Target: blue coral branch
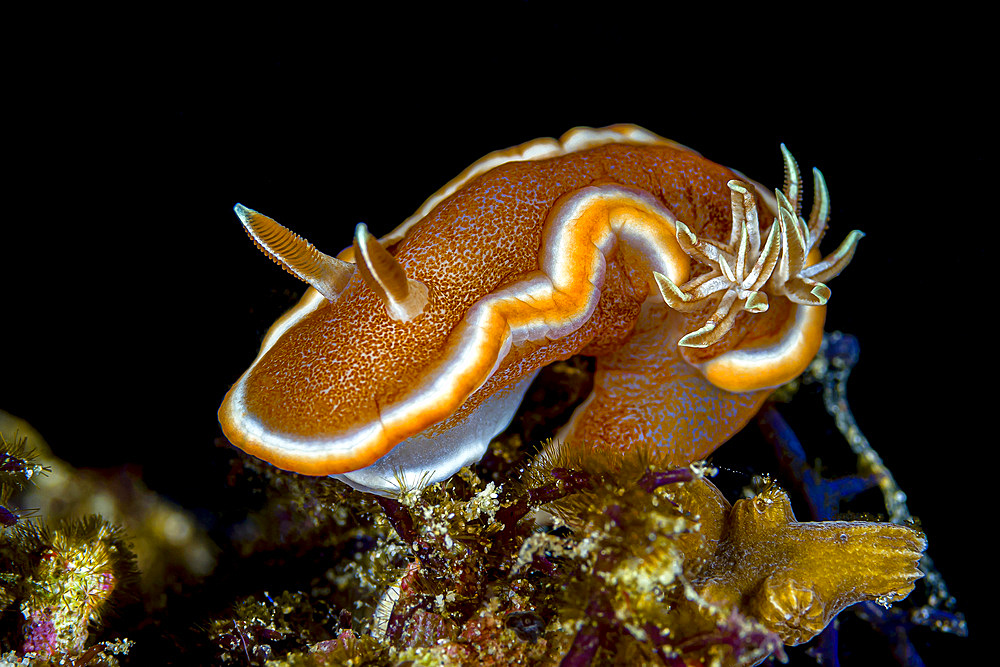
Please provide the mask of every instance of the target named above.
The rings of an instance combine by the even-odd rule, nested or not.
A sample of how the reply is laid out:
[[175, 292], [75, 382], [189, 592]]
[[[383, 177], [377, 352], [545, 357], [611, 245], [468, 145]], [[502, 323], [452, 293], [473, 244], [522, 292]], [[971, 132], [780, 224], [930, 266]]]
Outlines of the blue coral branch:
[[[838, 514], [840, 502], [871, 488], [881, 488], [892, 522], [902, 523], [910, 518], [904, 495], [887, 469], [857, 427], [846, 398], [846, 380], [861, 354], [856, 337], [835, 332], [825, 336], [820, 354], [827, 364], [820, 370], [811, 372], [823, 385], [825, 406], [854, 451], [872, 473], [867, 475], [856, 474], [834, 479], [825, 479], [810, 466], [803, 446], [791, 427], [773, 404], [768, 404], [758, 413], [757, 422], [764, 436], [772, 446], [783, 470], [802, 492], [813, 520], [831, 520]], [[860, 603], [855, 608], [855, 613], [886, 637], [899, 664], [919, 666], [924, 664], [908, 635], [910, 629], [917, 626], [926, 626], [958, 634], [965, 633], [965, 618], [960, 612], [953, 611], [954, 601], [929, 558], [925, 555], [920, 566], [928, 576], [925, 585], [936, 591], [936, 598], [949, 601], [945, 610], [926, 605], [912, 610], [886, 609], [873, 602]], [[821, 664], [827, 667], [839, 667], [837, 628], [832, 624], [819, 636], [814, 653]]]
[[17, 524], [19, 517], [16, 513], [12, 512], [2, 505], [0, 505], [0, 527], [7, 528], [12, 527]]
[[791, 427], [773, 404], [767, 404], [758, 414], [758, 424], [764, 436], [773, 447], [782, 468], [803, 492], [809, 509], [812, 520], [831, 520], [839, 511], [839, 505], [842, 500], [849, 500], [859, 493], [878, 486], [878, 478], [874, 475], [850, 475], [834, 479], [825, 479], [809, 466], [804, 449]]

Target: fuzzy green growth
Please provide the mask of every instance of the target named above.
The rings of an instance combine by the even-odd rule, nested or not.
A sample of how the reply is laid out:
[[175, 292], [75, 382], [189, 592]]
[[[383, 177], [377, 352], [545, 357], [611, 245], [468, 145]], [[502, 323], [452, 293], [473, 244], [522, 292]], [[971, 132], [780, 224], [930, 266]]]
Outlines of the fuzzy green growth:
[[[627, 657], [629, 664], [659, 664], [663, 659], [707, 657], [719, 653], [714, 644], [732, 645], [741, 633], [750, 643], [748, 628], [765, 636], [750, 620], [699, 601], [689, 582], [713, 551], [720, 526], [716, 520], [708, 534], [702, 533], [699, 513], [706, 503], [722, 502], [702, 479], [710, 470], [698, 465], [676, 470], [658, 470], [641, 454], [570, 453], [540, 454], [518, 481], [484, 482], [468, 468], [449, 481], [405, 492], [396, 500], [379, 501], [399, 538], [393, 548], [407, 555], [408, 566], [387, 587], [368, 629], [393, 659], [434, 665], [509, 664], [600, 664], [606, 659]], [[391, 539], [374, 550], [390, 552]], [[733, 654], [744, 649], [741, 644], [728, 651]], [[338, 653], [344, 660], [361, 658]]]
[[35, 522], [21, 523], [0, 544], [3, 561], [10, 564], [0, 573], [0, 611], [17, 604], [24, 618], [22, 652], [48, 657], [58, 654], [79, 655], [87, 644], [89, 624], [99, 623], [115, 594], [131, 585], [137, 576], [134, 559], [119, 529], [96, 515], [81, 520], [63, 523], [53, 529]]
[[27, 437], [15, 438], [12, 442], [8, 442], [4, 436], [0, 433], [0, 532], [17, 525], [22, 516], [20, 512], [10, 504], [11, 497], [29, 485], [33, 479], [39, 475], [49, 472], [49, 468], [36, 463], [34, 452], [26, 446]]
[[[285, 665], [362, 665], [391, 664], [379, 659], [387, 653], [387, 647], [372, 637], [350, 631], [351, 614], [344, 609], [337, 615], [302, 593], [287, 591], [273, 597], [265, 593], [262, 599], [251, 597], [243, 599], [235, 604], [229, 616], [211, 622], [208, 635], [217, 648], [219, 663], [238, 665], [250, 664]], [[303, 640], [314, 634], [324, 634], [324, 627], [340, 626], [340, 631], [336, 638], [303, 646]]]
[[526, 545], [519, 558], [522, 563], [537, 561], [543, 554], [558, 563], [561, 576], [558, 618], [578, 629], [565, 664], [598, 664], [607, 658], [628, 656], [628, 664], [657, 664], [660, 660], [693, 656], [679, 648], [685, 637], [715, 628], [712, 613], [696, 604], [691, 614], [690, 598], [697, 598], [689, 583], [714, 550], [717, 526], [704, 530], [700, 514], [706, 503], [716, 502], [703, 478], [715, 470], [697, 464], [685, 469], [659, 470], [640, 451], [627, 454], [599, 451], [582, 451], [566, 447], [537, 457], [527, 474], [527, 483], [538, 489], [554, 476], [574, 485], [575, 491], [544, 506], [557, 523], [572, 529], [572, 537], [559, 540], [550, 535]]
[[5, 489], [20, 490], [27, 486], [35, 476], [48, 472], [48, 468], [35, 462], [35, 453], [26, 445], [27, 437], [15, 438], [13, 442], [8, 442], [4, 436], [0, 433], [0, 488]]

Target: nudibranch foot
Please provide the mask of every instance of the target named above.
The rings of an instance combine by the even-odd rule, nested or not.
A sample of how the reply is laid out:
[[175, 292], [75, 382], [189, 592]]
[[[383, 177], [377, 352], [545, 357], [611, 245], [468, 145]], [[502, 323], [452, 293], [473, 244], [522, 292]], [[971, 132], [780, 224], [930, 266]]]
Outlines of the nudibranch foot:
[[508, 426], [535, 376], [531, 373], [512, 387], [497, 393], [482, 403], [471, 413], [451, 427], [445, 423], [440, 429], [414, 435], [400, 443], [387, 454], [370, 465], [355, 471], [331, 475], [357, 490], [383, 496], [393, 497], [406, 490], [445, 480], [463, 467], [474, 464], [482, 458], [494, 437]]
[[650, 454], [660, 466], [680, 466], [706, 457], [716, 446], [736, 433], [757, 412], [769, 391], [730, 392], [713, 384], [694, 366], [685, 362], [678, 351], [677, 341], [683, 332], [679, 314], [663, 303], [651, 299], [646, 302], [630, 338], [613, 353], [597, 358], [593, 392], [575, 411], [571, 419], [559, 433], [553, 446], [558, 447], [563, 443], [573, 447], [624, 451], [637, 446], [651, 447]]

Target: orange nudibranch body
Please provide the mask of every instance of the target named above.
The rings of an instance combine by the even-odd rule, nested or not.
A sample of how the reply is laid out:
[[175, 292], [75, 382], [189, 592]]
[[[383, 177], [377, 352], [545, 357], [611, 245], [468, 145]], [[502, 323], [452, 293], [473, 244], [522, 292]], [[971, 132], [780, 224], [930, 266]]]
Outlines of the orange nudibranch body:
[[495, 435], [507, 425], [539, 367], [578, 354], [596, 356], [595, 388], [556, 439], [567, 446], [619, 449], [645, 446], [664, 465], [680, 465], [705, 457], [746, 423], [772, 388], [800, 374], [820, 346], [828, 288], [823, 283], [848, 264], [861, 232], [855, 232], [822, 262], [814, 248], [828, 217], [826, 190], [818, 171], [810, 221], [798, 217], [801, 184], [797, 166], [782, 146], [787, 180], [775, 194], [686, 148], [632, 125], [600, 129], [576, 128], [557, 141], [545, 138], [485, 156], [430, 198], [416, 214], [378, 242], [359, 224], [353, 247], [336, 258], [325, 255], [269, 218], [239, 205], [235, 209], [259, 248], [314, 287], [268, 331], [257, 359], [227, 394], [219, 414], [225, 435], [239, 447], [278, 466], [308, 474], [333, 474], [361, 490], [392, 495], [399, 487], [443, 479], [480, 458]]

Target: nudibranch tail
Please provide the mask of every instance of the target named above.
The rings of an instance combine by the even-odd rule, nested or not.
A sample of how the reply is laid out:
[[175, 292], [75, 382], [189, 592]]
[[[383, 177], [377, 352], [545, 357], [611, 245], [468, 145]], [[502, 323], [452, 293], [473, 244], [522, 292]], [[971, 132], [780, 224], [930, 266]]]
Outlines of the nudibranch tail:
[[391, 318], [403, 322], [409, 321], [423, 311], [428, 301], [428, 289], [423, 283], [408, 278], [400, 263], [373, 237], [369, 233], [365, 223], [359, 223], [356, 227], [353, 244], [355, 260], [366, 284], [379, 299], [383, 302]]
[[290, 273], [296, 276], [316, 289], [329, 301], [334, 301], [342, 291], [353, 274], [355, 269], [354, 265], [323, 253], [316, 249], [315, 246], [270, 218], [240, 204], [235, 204], [234, 210], [254, 242], [264, 253]]

